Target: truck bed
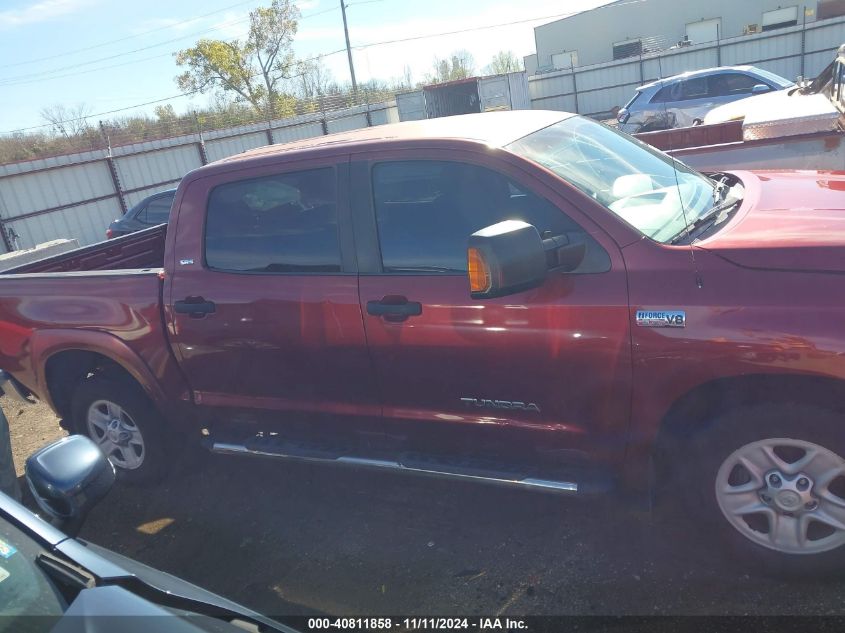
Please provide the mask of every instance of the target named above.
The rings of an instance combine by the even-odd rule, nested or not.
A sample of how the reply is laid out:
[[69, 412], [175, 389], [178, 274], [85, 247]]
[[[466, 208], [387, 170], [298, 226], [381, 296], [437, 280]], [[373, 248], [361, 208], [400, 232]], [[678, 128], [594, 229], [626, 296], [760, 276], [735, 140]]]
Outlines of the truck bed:
[[43, 273], [56, 273], [137, 269], [158, 269], [163, 267], [164, 259], [164, 250], [167, 225], [163, 224], [155, 227], [46, 258], [3, 271], [1, 275]]

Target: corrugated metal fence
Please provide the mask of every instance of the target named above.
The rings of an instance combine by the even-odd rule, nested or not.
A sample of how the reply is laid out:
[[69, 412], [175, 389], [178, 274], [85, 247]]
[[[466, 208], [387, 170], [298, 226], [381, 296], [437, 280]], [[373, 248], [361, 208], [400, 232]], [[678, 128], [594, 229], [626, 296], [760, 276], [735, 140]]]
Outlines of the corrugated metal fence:
[[103, 240], [109, 223], [148, 195], [173, 187], [189, 171], [209, 162], [260, 146], [399, 121], [395, 100], [255, 124], [116, 147], [110, 151], [98, 150], [4, 165], [0, 165], [0, 252], [29, 247], [58, 238], [76, 238], [82, 246]]
[[717, 66], [751, 64], [793, 80], [799, 76], [814, 77], [832, 60], [839, 45], [845, 42], [845, 17], [812, 22], [804, 26], [791, 27], [669, 50], [607, 63], [530, 76], [529, 87], [533, 108], [569, 111], [595, 115], [609, 112], [616, 106], [623, 106], [633, 95], [636, 87], [660, 77], [666, 77], [683, 72]]

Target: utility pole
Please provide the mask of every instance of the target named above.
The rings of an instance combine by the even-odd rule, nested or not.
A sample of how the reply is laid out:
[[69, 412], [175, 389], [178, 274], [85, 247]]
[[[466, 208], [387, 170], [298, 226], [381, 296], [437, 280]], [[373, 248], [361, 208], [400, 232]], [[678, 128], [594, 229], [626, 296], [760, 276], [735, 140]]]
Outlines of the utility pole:
[[352, 55], [348, 31], [346, 13], [345, 8], [346, 10], [345, 0], [340, 0], [343, 22], [346, 45], [353, 92], [357, 94], [357, 85], [354, 68]]

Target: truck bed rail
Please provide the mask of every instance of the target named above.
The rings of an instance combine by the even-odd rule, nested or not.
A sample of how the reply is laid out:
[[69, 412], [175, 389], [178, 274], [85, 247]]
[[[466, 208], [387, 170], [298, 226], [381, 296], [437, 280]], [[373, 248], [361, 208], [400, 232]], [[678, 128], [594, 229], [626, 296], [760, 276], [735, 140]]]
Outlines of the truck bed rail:
[[163, 266], [165, 240], [167, 225], [163, 224], [148, 229], [63, 253], [3, 271], [4, 275], [13, 274], [87, 271], [120, 270], [142, 268], [159, 268]]

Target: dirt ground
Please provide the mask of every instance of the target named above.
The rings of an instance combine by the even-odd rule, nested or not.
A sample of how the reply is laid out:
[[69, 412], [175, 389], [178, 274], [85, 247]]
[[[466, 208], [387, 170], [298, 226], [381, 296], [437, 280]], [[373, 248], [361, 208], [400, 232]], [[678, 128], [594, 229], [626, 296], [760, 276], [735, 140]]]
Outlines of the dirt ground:
[[[474, 484], [207, 454], [197, 451], [180, 466], [180, 473], [159, 486], [143, 489], [118, 486], [88, 519], [82, 537], [185, 578], [263, 612], [276, 615], [327, 613], [353, 615], [734, 614], [845, 614], [845, 581], [786, 582], [753, 574], [726, 554], [712, 554], [683, 520], [655, 519], [647, 512], [621, 509], [615, 500], [579, 501], [542, 493], [529, 493]], [[13, 447], [19, 473], [26, 455], [62, 433], [55, 418], [44, 406], [16, 407], [1, 399], [11, 426]]]

